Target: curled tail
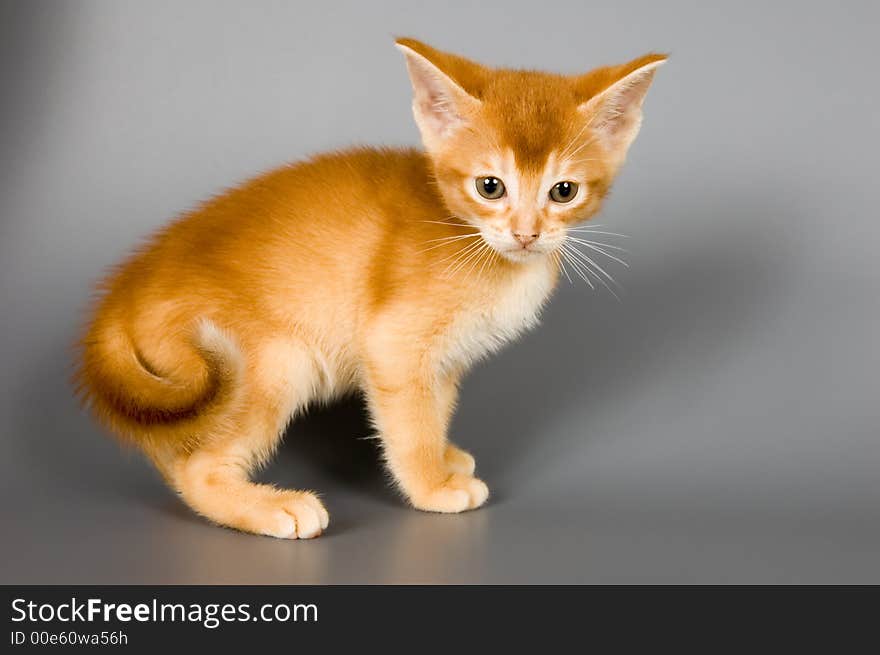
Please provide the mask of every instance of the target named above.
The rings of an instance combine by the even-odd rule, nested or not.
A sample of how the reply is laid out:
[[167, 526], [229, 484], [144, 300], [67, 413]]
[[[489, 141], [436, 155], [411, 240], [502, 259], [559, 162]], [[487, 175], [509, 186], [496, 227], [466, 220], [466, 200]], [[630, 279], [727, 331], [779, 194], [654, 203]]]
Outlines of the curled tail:
[[130, 440], [156, 442], [177, 438], [185, 449], [191, 448], [198, 435], [208, 429], [219, 417], [228, 413], [239, 395], [243, 370], [243, 359], [236, 343], [210, 320], [200, 320], [178, 345], [181, 363], [171, 371], [156, 371], [144, 357], [121, 321], [98, 319], [82, 342], [82, 358], [74, 380], [80, 395], [100, 420], [115, 432]]

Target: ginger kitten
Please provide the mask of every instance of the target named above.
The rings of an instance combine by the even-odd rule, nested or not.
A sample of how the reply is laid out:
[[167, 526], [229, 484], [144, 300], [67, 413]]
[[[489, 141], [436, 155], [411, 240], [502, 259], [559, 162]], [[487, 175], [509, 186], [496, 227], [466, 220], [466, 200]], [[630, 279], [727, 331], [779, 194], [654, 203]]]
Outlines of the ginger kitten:
[[312, 538], [328, 527], [328, 513], [316, 494], [252, 483], [249, 476], [272, 455], [290, 418], [307, 406], [357, 390], [364, 394], [381, 440], [388, 468], [408, 501], [419, 510], [456, 513], [483, 505], [490, 491], [474, 474], [475, 458], [446, 439], [459, 381], [471, 364], [537, 323], [538, 313], [556, 285], [570, 228], [596, 214], [639, 129], [643, 99], [664, 56], [654, 54], [577, 76], [489, 68], [409, 39], [399, 39], [414, 90], [413, 111], [426, 149], [358, 149], [322, 155], [269, 172], [213, 198], [162, 230], [106, 279], [84, 338], [75, 382], [96, 417], [124, 440], [142, 448], [189, 507], [217, 524], [279, 538]]

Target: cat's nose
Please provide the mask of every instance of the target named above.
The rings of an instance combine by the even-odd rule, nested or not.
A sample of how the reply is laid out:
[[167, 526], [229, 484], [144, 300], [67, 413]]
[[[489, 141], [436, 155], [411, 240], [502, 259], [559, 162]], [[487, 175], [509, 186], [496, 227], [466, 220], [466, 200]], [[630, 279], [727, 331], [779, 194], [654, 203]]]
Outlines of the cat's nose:
[[525, 247], [536, 240], [540, 235], [536, 233], [531, 234], [525, 233], [514, 232], [513, 235], [516, 239], [518, 241]]

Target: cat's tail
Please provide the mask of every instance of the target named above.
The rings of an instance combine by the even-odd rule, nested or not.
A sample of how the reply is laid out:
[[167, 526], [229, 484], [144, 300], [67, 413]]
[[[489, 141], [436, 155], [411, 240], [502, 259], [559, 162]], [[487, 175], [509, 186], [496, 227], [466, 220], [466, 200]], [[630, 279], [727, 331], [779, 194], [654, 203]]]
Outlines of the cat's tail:
[[210, 432], [220, 418], [229, 414], [241, 394], [244, 360], [235, 340], [209, 320], [200, 320], [173, 345], [180, 363], [174, 370], [157, 372], [144, 357], [121, 321], [102, 322], [98, 319], [82, 341], [80, 362], [74, 381], [80, 396], [100, 421], [126, 440], [135, 442], [150, 452], [169, 446], [188, 451], [195, 450], [200, 436]]

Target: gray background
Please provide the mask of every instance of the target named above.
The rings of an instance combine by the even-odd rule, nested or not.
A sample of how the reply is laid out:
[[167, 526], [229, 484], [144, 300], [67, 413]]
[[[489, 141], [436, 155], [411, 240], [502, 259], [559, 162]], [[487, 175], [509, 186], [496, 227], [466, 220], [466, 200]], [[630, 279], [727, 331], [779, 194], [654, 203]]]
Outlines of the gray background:
[[[3, 513], [0, 581], [36, 583], [531, 582], [880, 582], [880, 273], [877, 204], [878, 140], [876, 30], [880, 16], [876, 3], [721, 2], [381, 2], [22, 2], [1, 5], [0, 299], [2, 310], [0, 422], [0, 503]], [[256, 172], [309, 153], [354, 143], [411, 144], [417, 140], [404, 64], [391, 35], [405, 33], [492, 64], [577, 72], [656, 49], [673, 52], [648, 98], [644, 128], [600, 222], [629, 235], [631, 269], [613, 268], [625, 290], [621, 302], [581, 285], [563, 286], [546, 312], [544, 326], [471, 374], [454, 427], [455, 438], [474, 452], [495, 497], [484, 510], [458, 516], [425, 515], [405, 508], [384, 483], [358, 402], [345, 403], [296, 423], [264, 479], [323, 492], [331, 514], [331, 530], [315, 542], [282, 542], [211, 527], [185, 509], [137, 454], [122, 451], [79, 410], [68, 389], [69, 350], [93, 282], [142, 237], [197, 200]]]

